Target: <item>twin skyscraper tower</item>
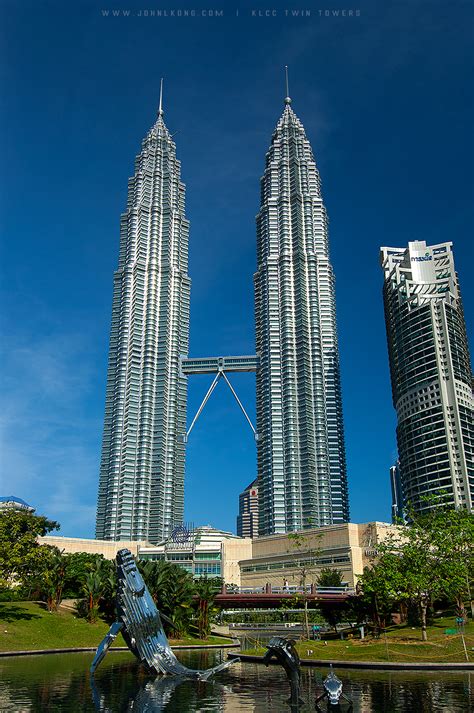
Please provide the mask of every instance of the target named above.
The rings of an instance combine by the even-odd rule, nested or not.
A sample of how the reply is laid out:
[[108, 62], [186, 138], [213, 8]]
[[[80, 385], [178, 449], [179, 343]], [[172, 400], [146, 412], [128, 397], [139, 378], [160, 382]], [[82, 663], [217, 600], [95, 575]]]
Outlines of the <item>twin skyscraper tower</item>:
[[261, 181], [261, 202], [257, 220], [257, 270], [254, 277], [255, 294], [256, 354], [251, 357], [188, 358], [191, 279], [188, 275], [189, 224], [185, 212], [185, 188], [174, 142], [165, 124], [161, 100], [157, 120], [144, 139], [128, 187], [127, 207], [121, 218], [119, 264], [115, 273], [103, 441], [100, 472], [96, 535], [99, 539], [160, 541], [183, 521], [186, 426], [187, 378], [192, 373], [215, 373], [214, 381], [230, 371], [256, 371], [257, 420], [256, 431], [260, 534], [278, 533], [348, 521], [349, 515], [335, 305], [334, 275], [329, 258], [327, 214], [321, 196], [320, 178], [305, 130], [286, 97], [284, 110], [274, 130]]

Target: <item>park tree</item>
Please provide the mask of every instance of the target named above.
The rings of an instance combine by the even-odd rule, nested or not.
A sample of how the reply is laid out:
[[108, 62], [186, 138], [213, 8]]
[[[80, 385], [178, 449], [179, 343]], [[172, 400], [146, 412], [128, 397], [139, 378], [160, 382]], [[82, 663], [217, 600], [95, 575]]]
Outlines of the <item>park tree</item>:
[[211, 613], [213, 604], [216, 596], [220, 590], [223, 582], [218, 578], [212, 578], [202, 577], [194, 582], [194, 590], [196, 597], [198, 637], [204, 640], [210, 633]]
[[184, 635], [189, 631], [193, 610], [193, 579], [191, 575], [180, 567], [172, 563], [160, 560], [147, 562], [139, 561], [138, 566], [146, 584], [159, 610], [164, 616], [164, 626], [167, 633], [178, 638]]
[[366, 614], [379, 630], [385, 628], [392, 612], [400, 601], [404, 598], [401, 593], [403, 586], [400, 564], [400, 557], [395, 553], [388, 551], [382, 554], [372, 566], [365, 567], [363, 573], [359, 578], [357, 589], [358, 593], [356, 611], [360, 614], [359, 619], [363, 619]]
[[337, 635], [337, 627], [347, 616], [347, 607], [341, 604], [322, 600], [318, 604], [318, 608], [321, 615], [328, 625], [332, 627]]
[[392, 588], [397, 591], [399, 600], [408, 600], [415, 604], [418, 608], [420, 616], [422, 636], [423, 641], [427, 641], [427, 618], [428, 610], [433, 601], [443, 593], [444, 585], [440, 561], [437, 552], [432, 549], [428, 533], [412, 526], [408, 529], [406, 541], [398, 545], [397, 553], [398, 557], [394, 559], [395, 564], [391, 573], [392, 579], [390, 583]]
[[101, 614], [107, 621], [112, 622], [116, 620], [117, 577], [115, 562], [104, 558], [101, 563], [101, 574], [104, 584], [102, 597], [99, 601], [99, 606]]
[[362, 596], [372, 603], [373, 621], [383, 629], [389, 607], [392, 611], [396, 604], [402, 602], [411, 602], [417, 607], [420, 617], [423, 641], [427, 641], [427, 615], [428, 609], [433, 600], [441, 594], [443, 585], [437, 553], [432, 549], [428, 533], [417, 527], [411, 526], [404, 529], [402, 538], [387, 537], [378, 547], [378, 558], [371, 568], [366, 569], [359, 583], [362, 590]]
[[90, 623], [94, 623], [97, 619], [99, 615], [99, 603], [104, 593], [105, 587], [105, 582], [99, 569], [98, 570], [87, 573], [82, 587], [82, 591], [84, 595], [85, 614], [87, 619]]
[[286, 597], [281, 599], [279, 607], [280, 616], [282, 621], [286, 622], [290, 621], [289, 611], [290, 613], [294, 610], [299, 609], [301, 603], [300, 598], [298, 593], [294, 593], [291, 597]]
[[450, 603], [455, 604], [461, 616], [466, 619], [465, 604], [467, 600], [473, 619], [474, 617], [473, 582], [474, 574], [474, 514], [465, 509], [455, 509], [445, 504], [441, 496], [434, 502], [431, 511], [422, 515], [411, 513], [412, 527], [425, 533], [432, 552], [436, 554], [439, 570], [439, 575], [443, 584], [442, 592]]
[[371, 598], [376, 608], [381, 601], [385, 605], [403, 602], [414, 604], [419, 612], [423, 640], [427, 641], [427, 616], [429, 608], [435, 600], [446, 599], [457, 606], [462, 613], [466, 597], [472, 603], [471, 586], [473, 571], [474, 515], [464, 510], [455, 510], [438, 497], [435, 501], [430, 497], [430, 510], [421, 514], [408, 510], [409, 526], [400, 529], [397, 536], [391, 535], [377, 545], [378, 555], [372, 569], [365, 572], [360, 581], [363, 597]]
[[317, 579], [317, 583], [319, 587], [324, 588], [343, 587], [344, 576], [342, 571], [338, 569], [335, 569], [328, 567], [321, 569]]
[[90, 561], [83, 571], [83, 577], [81, 585], [81, 590], [82, 598], [78, 603], [78, 611], [91, 623], [95, 622], [101, 613], [106, 615], [108, 619], [114, 619], [115, 611], [116, 581], [115, 567], [112, 561], [107, 560], [100, 555], [95, 555], [94, 560]]
[[177, 565], [169, 564], [167, 575], [166, 591], [160, 597], [159, 604], [163, 604], [166, 602], [168, 609], [171, 622], [171, 635], [181, 639], [189, 631], [192, 615], [193, 593], [193, 579], [190, 574]]
[[168, 562], [161, 560], [138, 560], [137, 565], [140, 572], [154, 601], [158, 605], [164, 598], [164, 592], [166, 591], [167, 577], [170, 565]]
[[37, 538], [60, 528], [59, 523], [27, 511], [7, 510], [0, 513], [0, 587], [7, 588], [20, 584], [28, 586], [32, 573], [37, 570], [38, 560], [47, 555], [47, 551], [41, 548], [46, 547], [38, 543]]
[[61, 603], [67, 579], [67, 557], [57, 547], [53, 547], [46, 545], [36, 548], [34, 562], [29, 573], [30, 582], [39, 595], [46, 603], [49, 612], [53, 612], [57, 611]]
[[116, 571], [112, 561], [108, 561], [101, 555], [93, 553], [78, 552], [76, 553], [69, 553], [64, 555], [66, 560], [66, 581], [65, 588], [66, 596], [75, 597], [81, 596], [82, 592], [82, 588], [87, 574], [98, 569], [102, 563], [109, 562], [109, 569]]
[[[319, 610], [325, 621], [337, 632], [337, 626], [343, 619], [346, 613], [345, 608], [338, 603], [323, 600], [318, 603]], [[327, 567], [321, 570], [317, 579], [318, 587], [326, 588], [337, 587], [342, 587], [343, 581], [343, 574], [340, 570]]]
[[310, 639], [310, 630], [308, 604], [308, 596], [307, 585], [312, 583], [314, 579], [317, 566], [317, 559], [321, 551], [318, 546], [318, 542], [321, 536], [319, 533], [307, 533], [299, 531], [288, 533], [289, 550], [293, 559], [293, 565], [297, 571], [300, 585], [302, 589], [301, 598], [303, 602], [304, 614], [304, 625], [306, 638]]

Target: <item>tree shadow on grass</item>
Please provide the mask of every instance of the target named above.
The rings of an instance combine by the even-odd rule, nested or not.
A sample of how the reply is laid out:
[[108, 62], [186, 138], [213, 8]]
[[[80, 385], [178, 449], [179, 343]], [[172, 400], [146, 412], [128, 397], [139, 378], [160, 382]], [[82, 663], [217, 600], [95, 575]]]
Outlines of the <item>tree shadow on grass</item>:
[[39, 619], [42, 616], [33, 613], [13, 604], [0, 604], [0, 620], [8, 622], [14, 622], [14, 621]]

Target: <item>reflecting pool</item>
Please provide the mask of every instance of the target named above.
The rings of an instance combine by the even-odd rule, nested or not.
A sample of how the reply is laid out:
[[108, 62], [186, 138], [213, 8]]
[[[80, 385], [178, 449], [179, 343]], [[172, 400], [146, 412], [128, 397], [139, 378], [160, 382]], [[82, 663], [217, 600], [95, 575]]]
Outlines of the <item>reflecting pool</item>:
[[[288, 704], [289, 689], [285, 674], [280, 667], [272, 666], [268, 668], [256, 664], [237, 663], [210, 682], [191, 681], [177, 682], [171, 678], [154, 678], [146, 675], [132, 654], [110, 652], [96, 673], [95, 686], [91, 688], [88, 669], [93, 657], [92, 653], [0, 658], [0, 712], [25, 713], [31, 711], [78, 712], [87, 711], [126, 711], [179, 713], [217, 711], [231, 713], [290, 712]], [[353, 713], [459, 713], [474, 713], [474, 672], [418, 672], [337, 670], [337, 674], [344, 683], [344, 691], [353, 700]], [[314, 700], [321, 691], [321, 682], [327, 670], [302, 667], [302, 694], [305, 702], [300, 713], [315, 711]], [[227, 655], [227, 650], [180, 651], [179, 657], [187, 667], [204, 669], [217, 664]], [[342, 705], [340, 711], [348, 709]]]

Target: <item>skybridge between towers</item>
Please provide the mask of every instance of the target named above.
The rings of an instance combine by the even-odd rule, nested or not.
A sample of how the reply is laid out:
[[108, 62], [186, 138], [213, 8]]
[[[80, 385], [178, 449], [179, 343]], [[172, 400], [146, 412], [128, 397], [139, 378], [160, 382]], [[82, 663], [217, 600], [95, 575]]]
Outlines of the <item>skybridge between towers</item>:
[[184, 437], [186, 443], [194, 426], [206, 404], [220, 380], [223, 379], [227, 384], [238, 405], [246, 419], [253, 433], [255, 440], [258, 440], [258, 435], [253, 424], [230, 381], [227, 374], [233, 372], [256, 372], [259, 365], [259, 358], [255, 355], [248, 356], [227, 356], [192, 358], [181, 358], [181, 370], [183, 375], [188, 376], [199, 374], [215, 374], [214, 378], [191, 423]]

